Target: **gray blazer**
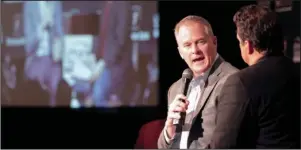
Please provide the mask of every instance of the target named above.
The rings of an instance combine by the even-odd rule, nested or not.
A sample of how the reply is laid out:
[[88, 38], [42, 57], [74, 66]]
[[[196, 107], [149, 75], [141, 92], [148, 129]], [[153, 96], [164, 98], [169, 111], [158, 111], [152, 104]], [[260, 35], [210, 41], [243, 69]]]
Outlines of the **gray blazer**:
[[[209, 144], [214, 130], [216, 125], [215, 121], [217, 109], [217, 99], [224, 84], [224, 83], [228, 76], [238, 71], [237, 69], [227, 62], [223, 60], [223, 58], [219, 56], [219, 57], [213, 65], [207, 80], [203, 89], [202, 88], [202, 93], [198, 104], [196, 109], [197, 113], [193, 116], [193, 123], [187, 126], [185, 130], [191, 130], [188, 139], [188, 148], [193, 149], [199, 148], [203, 149]], [[164, 138], [163, 131], [162, 131], [159, 137], [158, 142], [158, 148], [165, 148], [163, 149], [170, 148], [175, 149], [179, 148], [180, 136], [176, 133], [176, 137], [172, 140], [170, 144], [167, 144]], [[168, 92], [168, 105], [171, 103], [177, 94], [180, 94], [182, 85], [181, 79], [172, 84]]]

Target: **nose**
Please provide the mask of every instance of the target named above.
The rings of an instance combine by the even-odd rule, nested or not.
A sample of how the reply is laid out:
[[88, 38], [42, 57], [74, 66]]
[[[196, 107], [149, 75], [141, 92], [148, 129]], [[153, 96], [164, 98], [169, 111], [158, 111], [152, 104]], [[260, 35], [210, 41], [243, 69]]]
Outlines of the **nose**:
[[194, 44], [193, 43], [192, 48], [191, 50], [193, 54], [197, 54], [200, 50], [198, 46], [196, 45], [198, 44]]

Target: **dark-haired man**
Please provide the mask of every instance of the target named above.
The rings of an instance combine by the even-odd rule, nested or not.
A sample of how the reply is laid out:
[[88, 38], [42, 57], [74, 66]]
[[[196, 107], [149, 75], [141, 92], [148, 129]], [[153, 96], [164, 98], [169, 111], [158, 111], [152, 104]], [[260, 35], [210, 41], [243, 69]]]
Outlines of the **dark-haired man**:
[[281, 27], [277, 21], [276, 14], [267, 8], [255, 5], [250, 5], [241, 8], [235, 15], [233, 20], [237, 28], [237, 37], [241, 51], [242, 59], [250, 66], [230, 76], [226, 82], [218, 100], [216, 126], [211, 142], [208, 147], [216, 149], [221, 148], [300, 148], [300, 76], [294, 68], [294, 63], [288, 58], [283, 55], [283, 39], [281, 31]]

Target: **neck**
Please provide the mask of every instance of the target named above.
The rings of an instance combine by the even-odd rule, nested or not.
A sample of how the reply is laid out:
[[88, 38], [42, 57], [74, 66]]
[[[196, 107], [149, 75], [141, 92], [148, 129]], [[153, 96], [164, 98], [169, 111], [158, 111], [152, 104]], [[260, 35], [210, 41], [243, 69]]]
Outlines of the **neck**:
[[259, 60], [263, 57], [264, 57], [266, 53], [264, 52], [256, 52], [250, 56], [250, 59], [248, 63], [249, 66], [256, 64], [258, 61]]
[[205, 73], [200, 73], [202, 74], [198, 73], [198, 74], [194, 73], [193, 79], [197, 78], [203, 75]]

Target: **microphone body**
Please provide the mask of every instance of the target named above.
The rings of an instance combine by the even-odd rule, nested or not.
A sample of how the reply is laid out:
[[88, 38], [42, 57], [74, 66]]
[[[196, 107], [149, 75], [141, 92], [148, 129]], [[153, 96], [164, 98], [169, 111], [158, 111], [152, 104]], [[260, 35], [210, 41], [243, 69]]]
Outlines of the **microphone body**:
[[[189, 85], [193, 77], [193, 75], [192, 71], [188, 68], [189, 69], [185, 69], [182, 75], [182, 83], [183, 81], [181, 92], [183, 95], [187, 96], [188, 92], [187, 94], [189, 86]], [[179, 120], [175, 119], [173, 120], [173, 124], [176, 125], [184, 125], [185, 123], [186, 112], [181, 112], [180, 115], [181, 116]], [[179, 99], [182, 101], [184, 100]]]

